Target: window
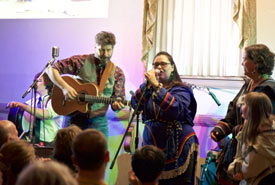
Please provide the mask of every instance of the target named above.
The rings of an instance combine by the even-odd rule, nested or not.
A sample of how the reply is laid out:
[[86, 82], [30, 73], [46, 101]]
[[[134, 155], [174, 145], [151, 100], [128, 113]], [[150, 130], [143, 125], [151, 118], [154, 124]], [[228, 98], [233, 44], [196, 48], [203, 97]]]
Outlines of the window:
[[[180, 75], [207, 76], [238, 76], [242, 75], [242, 68], [240, 64], [241, 58], [241, 52], [239, 48], [239, 32], [237, 24], [233, 20], [233, 0], [159, 0], [157, 16], [156, 40], [155, 45], [150, 54], [151, 56], [158, 52], [163, 50], [169, 52], [173, 57], [178, 69]], [[151, 62], [151, 58], [149, 55], [149, 61]]]

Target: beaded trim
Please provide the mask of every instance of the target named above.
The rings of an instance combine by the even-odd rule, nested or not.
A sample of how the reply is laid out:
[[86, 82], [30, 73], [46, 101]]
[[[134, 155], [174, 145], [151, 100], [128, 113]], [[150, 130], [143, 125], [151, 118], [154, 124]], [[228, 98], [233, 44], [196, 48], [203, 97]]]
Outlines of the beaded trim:
[[[185, 163], [177, 169], [173, 169], [168, 171], [163, 171], [160, 177], [160, 179], [167, 179], [174, 178], [184, 173], [186, 170], [189, 164], [190, 160], [190, 156], [195, 152], [197, 152], [197, 156], [195, 156], [197, 162], [198, 162], [199, 156], [200, 155], [199, 152], [199, 144], [195, 143], [193, 143], [190, 148], [189, 151], [187, 158]], [[196, 171], [197, 164], [194, 165], [194, 170]]]
[[176, 122], [179, 123], [180, 123], [180, 122], [176, 120], [170, 121], [165, 120], [161, 119], [149, 119], [145, 121], [144, 122], [144, 123], [151, 122], [157, 122], [171, 124], [175, 124]]

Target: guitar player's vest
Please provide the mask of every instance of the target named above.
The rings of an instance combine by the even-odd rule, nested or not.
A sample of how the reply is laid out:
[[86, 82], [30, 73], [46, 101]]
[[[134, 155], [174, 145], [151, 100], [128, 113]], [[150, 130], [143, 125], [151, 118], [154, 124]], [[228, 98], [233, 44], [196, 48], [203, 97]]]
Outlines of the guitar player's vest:
[[[90, 83], [97, 84], [97, 79], [96, 66], [94, 58], [94, 55], [89, 55], [85, 61], [85, 62], [79, 74], [78, 75], [78, 79], [79, 79], [84, 82], [88, 82]], [[112, 93], [113, 93], [113, 89], [115, 81], [114, 75], [116, 66], [114, 66], [105, 84], [104, 89], [101, 96], [107, 97], [111, 97]], [[101, 112], [105, 114], [106, 110], [107, 112], [108, 105], [107, 105], [103, 103], [94, 103], [91, 108], [95, 115], [99, 114], [95, 112]]]

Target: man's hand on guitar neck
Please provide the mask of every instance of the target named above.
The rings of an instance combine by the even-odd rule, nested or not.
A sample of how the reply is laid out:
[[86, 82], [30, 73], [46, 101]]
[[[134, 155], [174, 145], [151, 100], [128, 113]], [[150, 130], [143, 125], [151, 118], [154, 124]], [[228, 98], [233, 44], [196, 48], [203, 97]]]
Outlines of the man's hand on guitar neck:
[[116, 101], [111, 105], [113, 110], [117, 111], [123, 109], [125, 106], [122, 102]]
[[65, 85], [67, 86], [62, 89], [63, 90], [63, 94], [64, 94], [66, 99], [71, 100], [72, 100], [76, 97], [77, 97], [78, 94], [76, 90], [69, 85]]

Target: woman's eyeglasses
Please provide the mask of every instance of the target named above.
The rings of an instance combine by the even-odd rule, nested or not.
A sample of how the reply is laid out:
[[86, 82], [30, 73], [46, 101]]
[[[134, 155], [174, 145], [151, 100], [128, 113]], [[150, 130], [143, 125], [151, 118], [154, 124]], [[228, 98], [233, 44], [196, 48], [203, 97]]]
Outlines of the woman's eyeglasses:
[[157, 69], [159, 65], [161, 68], [166, 68], [168, 64], [169, 64], [171, 63], [161, 62], [157, 62], [159, 63], [155, 63], [151, 64], [154, 66], [152, 67], [156, 69], [156, 67]]

